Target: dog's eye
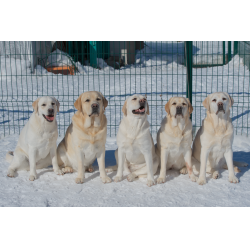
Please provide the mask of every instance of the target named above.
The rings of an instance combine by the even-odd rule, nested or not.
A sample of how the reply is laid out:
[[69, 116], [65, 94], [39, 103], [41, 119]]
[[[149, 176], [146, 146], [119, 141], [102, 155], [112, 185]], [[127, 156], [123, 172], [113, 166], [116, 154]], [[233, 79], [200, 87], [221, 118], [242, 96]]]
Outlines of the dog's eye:
[[137, 100], [137, 98], [133, 98], [135, 99], [131, 99], [133, 100]]
[[91, 100], [88, 99], [84, 102], [89, 102]]
[[184, 107], [186, 104], [186, 103], [182, 103]]
[[46, 104], [42, 104], [42, 106], [46, 106]]
[[172, 105], [176, 105], [175, 101]]
[[55, 105], [55, 103], [50, 103], [53, 105]]
[[102, 99], [98, 98], [97, 97], [97, 101], [100, 101]]
[[223, 98], [224, 101], [228, 99], [224, 98]]
[[216, 102], [216, 99], [211, 100], [214, 102]]

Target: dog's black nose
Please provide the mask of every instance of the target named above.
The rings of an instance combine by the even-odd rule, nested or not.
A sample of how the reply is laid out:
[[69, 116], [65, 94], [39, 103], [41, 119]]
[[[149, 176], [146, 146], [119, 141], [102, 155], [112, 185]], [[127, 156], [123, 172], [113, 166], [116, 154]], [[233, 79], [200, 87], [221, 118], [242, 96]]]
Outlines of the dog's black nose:
[[54, 109], [48, 109], [48, 113], [51, 114], [55, 113], [54, 112]]
[[96, 103], [94, 103], [94, 105], [93, 103], [91, 107], [94, 109], [96, 109], [100, 106]]
[[182, 106], [177, 106], [176, 109], [176, 113], [178, 114], [182, 114]]
[[223, 110], [223, 103], [221, 102], [218, 103], [218, 108], [219, 110]]
[[144, 99], [140, 99], [139, 103], [140, 102], [141, 103], [145, 103], [146, 100]]

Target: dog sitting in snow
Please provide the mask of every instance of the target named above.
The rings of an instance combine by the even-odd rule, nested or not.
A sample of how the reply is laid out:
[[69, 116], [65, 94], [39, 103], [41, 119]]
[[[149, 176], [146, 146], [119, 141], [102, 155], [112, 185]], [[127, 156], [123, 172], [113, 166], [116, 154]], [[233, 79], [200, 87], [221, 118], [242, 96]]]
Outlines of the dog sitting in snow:
[[30, 170], [29, 180], [33, 181], [37, 178], [36, 169], [44, 168], [53, 165], [53, 169], [56, 174], [61, 175], [63, 174], [58, 165], [57, 160], [57, 156], [56, 151], [57, 147], [56, 140], [57, 142], [58, 133], [56, 117], [57, 112], [59, 112], [60, 103], [53, 97], [48, 96], [39, 98], [32, 104], [34, 111], [29, 120], [22, 130], [20, 134], [16, 148], [14, 152], [7, 152], [6, 159], [10, 164], [7, 175], [10, 177], [14, 177], [15, 171], [24, 170]]
[[179, 170], [183, 174], [189, 174], [189, 176], [192, 181], [196, 181], [197, 177], [193, 174], [191, 160], [192, 152], [191, 148], [192, 140], [192, 123], [189, 117], [193, 110], [193, 108], [188, 98], [180, 97], [172, 97], [165, 106], [165, 108], [167, 115], [163, 120], [160, 128], [157, 135], [157, 145], [156, 154], [160, 157], [161, 161], [160, 166], [160, 175], [157, 181], [158, 184], [166, 182], [166, 171], [171, 168]]
[[78, 175], [75, 181], [78, 185], [84, 182], [85, 174], [85, 170], [92, 172], [94, 171], [92, 165], [96, 158], [98, 163], [100, 172], [100, 176], [104, 184], [112, 181], [107, 175], [105, 171], [105, 147], [107, 132], [107, 120], [104, 113], [108, 103], [107, 99], [99, 92], [93, 91], [82, 93], [75, 102], [74, 105], [77, 111], [72, 118], [72, 122], [67, 129], [64, 139], [60, 143], [57, 150], [58, 158], [58, 162], [64, 173], [70, 173], [74, 171], [78, 171]]
[[206, 184], [206, 172], [212, 174], [212, 178], [217, 179], [219, 176], [219, 168], [228, 168], [229, 172], [229, 181], [233, 183], [238, 183], [239, 181], [235, 175], [234, 170], [239, 168], [234, 168], [234, 165], [241, 167], [249, 165], [247, 163], [233, 162], [233, 153], [232, 148], [234, 132], [233, 125], [230, 116], [230, 109], [234, 102], [233, 98], [228, 93], [222, 92], [217, 92], [210, 95], [202, 102], [207, 111], [207, 117], [202, 121], [202, 125], [196, 135], [193, 145], [192, 155], [193, 157], [192, 161], [197, 171], [201, 171], [197, 182], [201, 185]]
[[124, 114], [123, 118], [120, 124], [117, 136], [117, 142], [118, 148], [115, 152], [115, 156], [117, 165], [107, 168], [106, 171], [109, 172], [117, 170], [117, 174], [114, 180], [116, 182], [122, 181], [123, 171], [124, 170], [130, 174], [126, 177], [128, 181], [133, 181], [137, 177], [147, 177], [147, 185], [151, 186], [155, 183], [154, 178], [154, 174], [156, 173], [159, 163], [159, 159], [155, 152], [155, 149], [152, 137], [150, 133], [150, 126], [147, 120], [147, 115], [149, 115], [149, 108], [148, 103], [145, 97], [141, 95], [134, 95], [127, 98], [123, 106], [122, 111]]

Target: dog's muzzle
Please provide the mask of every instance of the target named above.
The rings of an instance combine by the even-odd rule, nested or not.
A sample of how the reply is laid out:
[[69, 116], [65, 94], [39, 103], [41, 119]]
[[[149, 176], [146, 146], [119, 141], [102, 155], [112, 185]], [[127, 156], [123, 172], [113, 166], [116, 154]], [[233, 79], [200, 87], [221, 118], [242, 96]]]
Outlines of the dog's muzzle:
[[54, 109], [48, 109], [48, 115], [43, 115], [43, 117], [44, 117], [46, 121], [51, 122], [55, 121], [54, 120]]
[[133, 114], [137, 114], [141, 115], [145, 114], [145, 100], [143, 99], [139, 101], [140, 107], [139, 109], [133, 110], [132, 111]]
[[90, 106], [92, 107], [92, 111], [91, 115], [88, 116], [90, 116], [94, 114], [100, 115], [99, 114], [99, 104], [95, 103], [94, 103]]
[[219, 102], [218, 105], [218, 109], [216, 113], [216, 115], [220, 112], [224, 112], [225, 113], [224, 107], [222, 102]]
[[181, 115], [183, 118], [182, 107], [183, 106], [177, 106], [176, 108], [176, 112], [175, 119], [176, 117], [176, 116]]

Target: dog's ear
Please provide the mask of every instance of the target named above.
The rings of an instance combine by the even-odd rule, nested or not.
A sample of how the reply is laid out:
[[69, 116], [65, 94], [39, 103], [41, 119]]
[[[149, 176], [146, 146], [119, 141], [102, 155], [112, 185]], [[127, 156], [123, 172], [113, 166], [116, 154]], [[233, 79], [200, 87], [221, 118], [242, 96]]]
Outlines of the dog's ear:
[[104, 109], [105, 111], [105, 109], [108, 105], [108, 101], [103, 95], [100, 91], [99, 93], [101, 94], [103, 102]]
[[108, 105], [108, 101], [103, 95], [103, 99], [104, 111], [105, 109]]
[[151, 114], [149, 113], [149, 109], [148, 100], [147, 103], [147, 113], [146, 111], [147, 115]]
[[59, 112], [60, 104], [58, 100], [54, 97], [53, 98], [55, 101], [57, 108], [57, 112]]
[[81, 102], [82, 93], [75, 102], [74, 105], [74, 106], [77, 110], [81, 112], [82, 110], [82, 100]]
[[59, 112], [60, 104], [58, 100], [56, 98], [57, 111], [58, 112]]
[[127, 100], [126, 100], [123, 106], [122, 111], [126, 117], [127, 115]]
[[38, 111], [38, 103], [40, 99], [41, 98], [37, 98], [36, 101], [33, 102], [32, 106], [36, 114]]
[[170, 103], [172, 98], [171, 97], [167, 103], [166, 102], [165, 108], [166, 112], [170, 115]]
[[230, 106], [231, 108], [234, 103], [234, 99], [227, 93], [229, 100], [229, 101]]
[[193, 111], [193, 107], [189, 99], [190, 98], [186, 98], [186, 99], [188, 103], [188, 109], [190, 116]]
[[107, 100], [102, 93], [98, 91], [98, 93], [102, 96], [104, 111], [105, 109], [108, 105], [108, 101]]
[[210, 98], [209, 97], [210, 95], [206, 97], [202, 104], [203, 104], [204, 107], [209, 111], [210, 111]]

